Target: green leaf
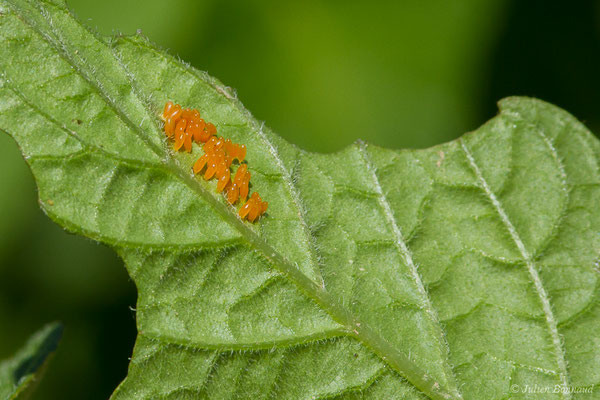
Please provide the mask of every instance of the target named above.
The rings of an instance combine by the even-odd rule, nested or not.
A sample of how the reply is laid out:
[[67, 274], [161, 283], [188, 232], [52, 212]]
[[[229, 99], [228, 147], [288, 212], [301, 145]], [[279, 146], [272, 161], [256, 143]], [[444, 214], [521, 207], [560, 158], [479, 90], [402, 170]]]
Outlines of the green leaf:
[[56, 349], [62, 335], [63, 326], [58, 323], [53, 323], [45, 326], [33, 335], [22, 349], [11, 358], [0, 362], [0, 399], [6, 400], [26, 399], [39, 381], [44, 370], [48, 359]]
[[[500, 114], [475, 132], [456, 141], [425, 150], [395, 151], [358, 143], [330, 156], [305, 152], [287, 143], [252, 118], [226, 86], [160, 51], [141, 37], [100, 38], [78, 23], [60, 1], [3, 0], [0, 4], [0, 73], [0, 128], [17, 140], [38, 183], [41, 208], [65, 228], [111, 245], [121, 256], [138, 289], [137, 321], [138, 336], [127, 378], [114, 393], [113, 398], [255, 398], [490, 399], [520, 397], [571, 399], [586, 395], [568, 390], [593, 390], [600, 384], [600, 309], [599, 298], [600, 216], [600, 142], [569, 114], [542, 101], [513, 97], [500, 102]], [[221, 135], [247, 145], [253, 187], [269, 204], [269, 211], [256, 225], [241, 221], [211, 183], [193, 176], [189, 168], [202, 151], [196, 147], [192, 154], [174, 153], [165, 138], [158, 117], [167, 99], [199, 109], [206, 119], [215, 123]], [[529, 387], [570, 389], [556, 393], [523, 393]]]

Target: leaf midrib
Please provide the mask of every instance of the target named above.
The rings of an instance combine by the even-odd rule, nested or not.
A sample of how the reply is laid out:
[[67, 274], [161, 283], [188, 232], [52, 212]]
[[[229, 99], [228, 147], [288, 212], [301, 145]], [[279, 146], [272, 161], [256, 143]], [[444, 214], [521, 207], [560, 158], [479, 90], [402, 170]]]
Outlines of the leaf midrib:
[[[94, 81], [55, 40], [62, 44], [60, 36], [50, 22], [49, 27], [50, 31], [57, 36], [54, 40], [37, 28], [14, 3], [11, 3], [13, 12], [63, 58], [98, 94], [102, 99], [129, 128], [156, 154], [160, 157], [164, 166], [173, 174], [212, 206], [223, 219], [240, 232], [247, 241], [262, 253], [271, 264], [290, 278], [298, 288], [317, 303], [337, 322], [347, 330], [347, 335], [358, 339], [401, 375], [433, 400], [453, 398], [435, 380], [365, 323], [361, 323], [357, 317], [331, 297], [327, 291], [306, 276], [293, 264], [271, 246], [232, 212], [233, 208], [220, 201], [201, 186], [194, 176], [183, 172], [181, 166], [167, 152], [149, 140], [142, 129], [117, 107], [99, 83]], [[99, 43], [109, 49], [115, 57], [114, 50], [92, 33]], [[147, 105], [140, 97], [135, 89], [134, 94], [147, 110]], [[213, 84], [193, 73], [195, 77], [204, 81], [215, 87]], [[234, 100], [232, 104], [237, 108], [241, 107]], [[249, 121], [255, 120], [246, 112]], [[122, 70], [127, 71], [124, 65], [120, 64]], [[132, 89], [136, 86], [131, 81]]]

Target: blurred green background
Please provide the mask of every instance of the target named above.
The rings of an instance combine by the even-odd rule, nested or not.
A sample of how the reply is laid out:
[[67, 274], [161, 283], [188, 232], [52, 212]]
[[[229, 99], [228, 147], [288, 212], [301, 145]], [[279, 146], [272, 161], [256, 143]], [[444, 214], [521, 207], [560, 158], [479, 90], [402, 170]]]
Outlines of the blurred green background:
[[[388, 147], [425, 147], [451, 140], [480, 125], [496, 113], [495, 101], [509, 95], [530, 95], [550, 101], [572, 112], [595, 132], [600, 132], [600, 1], [561, 2], [504, 0], [315, 1], [283, 1], [113, 0], [69, 0], [70, 6], [81, 20], [105, 34], [116, 32], [135, 33], [137, 29], [166, 49], [235, 88], [247, 108], [285, 138], [306, 149], [323, 152], [335, 151], [360, 138]], [[35, 397], [39, 399], [106, 399], [124, 376], [135, 337], [135, 289], [120, 261], [109, 248], [65, 233], [38, 210], [35, 184], [13, 140], [0, 134], [0, 336], [0, 360], [15, 351], [33, 331], [50, 320], [62, 320], [66, 326], [63, 342]]]

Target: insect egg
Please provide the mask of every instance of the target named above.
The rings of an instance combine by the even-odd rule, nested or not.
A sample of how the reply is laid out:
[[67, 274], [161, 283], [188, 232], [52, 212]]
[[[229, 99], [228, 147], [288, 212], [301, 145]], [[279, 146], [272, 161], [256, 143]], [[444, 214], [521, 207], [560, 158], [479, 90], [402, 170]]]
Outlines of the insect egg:
[[175, 150], [179, 150], [182, 146], [184, 144], [185, 136], [185, 129], [187, 125], [187, 121], [184, 119], [180, 119], [177, 123], [176, 127], [175, 128], [175, 141], [174, 148]]

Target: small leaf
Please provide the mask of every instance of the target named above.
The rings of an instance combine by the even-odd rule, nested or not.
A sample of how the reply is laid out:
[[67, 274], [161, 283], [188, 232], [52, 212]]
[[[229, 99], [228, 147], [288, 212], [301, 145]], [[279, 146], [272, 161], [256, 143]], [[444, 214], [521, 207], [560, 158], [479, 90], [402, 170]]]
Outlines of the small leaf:
[[[600, 143], [580, 123], [562, 110], [538, 100], [511, 97], [500, 102], [500, 114], [475, 132], [431, 149], [394, 151], [358, 143], [332, 155], [307, 153], [289, 144], [258, 123], [223, 84], [165, 54], [140, 37], [100, 38], [78, 23], [60, 1], [2, 0], [0, 12], [0, 127], [17, 140], [36, 178], [42, 209], [65, 228], [108, 244], [120, 254], [138, 289], [137, 319], [138, 337], [127, 377], [112, 396], [116, 399], [211, 398], [306, 398], [493, 399], [524, 395], [526, 387], [565, 388], [557, 393], [544, 393], [540, 398], [574, 398], [568, 389], [589, 389], [600, 383], [600, 319], [598, 262], [600, 253]], [[197, 109], [218, 128], [219, 134], [246, 145], [253, 187], [270, 206], [257, 225], [241, 221], [211, 183], [194, 176], [190, 167], [203, 150], [195, 146], [192, 154], [176, 152], [164, 137], [159, 116], [167, 99]]]
[[0, 399], [22, 399], [27, 398], [40, 379], [49, 356], [55, 351], [62, 335], [62, 325], [57, 323], [53, 323], [46, 326], [33, 335], [22, 349], [10, 359], [0, 362]]

